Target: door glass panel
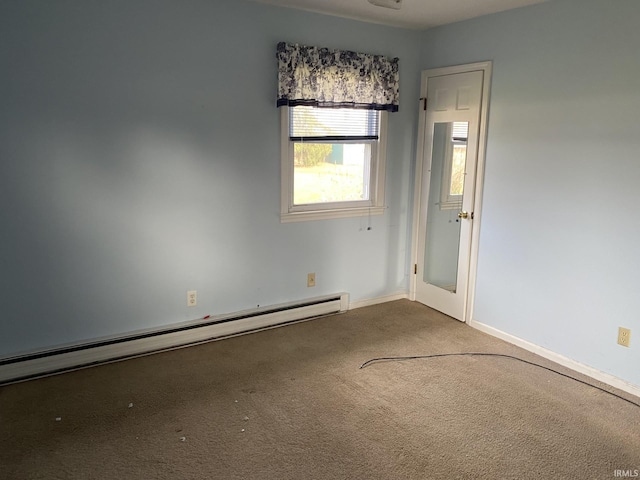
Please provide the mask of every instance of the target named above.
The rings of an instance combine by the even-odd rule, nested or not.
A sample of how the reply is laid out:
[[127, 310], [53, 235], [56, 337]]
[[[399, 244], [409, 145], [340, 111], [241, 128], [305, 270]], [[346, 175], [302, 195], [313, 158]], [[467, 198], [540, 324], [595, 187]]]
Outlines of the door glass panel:
[[450, 122], [448, 123], [434, 123], [429, 195], [428, 201], [423, 276], [424, 282], [452, 292], [456, 292], [461, 222], [466, 221], [458, 216], [462, 209], [463, 191], [467, 150], [468, 122]]

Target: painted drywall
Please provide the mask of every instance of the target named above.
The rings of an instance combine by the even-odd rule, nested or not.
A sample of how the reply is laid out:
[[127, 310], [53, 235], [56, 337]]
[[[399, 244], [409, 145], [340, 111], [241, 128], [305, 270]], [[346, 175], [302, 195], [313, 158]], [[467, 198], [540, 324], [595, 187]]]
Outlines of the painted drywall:
[[[640, 386], [640, 256], [637, 251], [640, 228], [636, 212], [640, 199], [640, 123], [637, 116], [640, 109], [640, 28], [640, 3], [635, 0], [556, 0], [540, 5], [509, 11], [424, 32], [421, 65], [424, 69], [493, 59], [493, 68], [477, 285], [473, 317], [478, 321]], [[632, 329], [631, 349], [616, 345], [618, 325]]]
[[[415, 148], [420, 47], [419, 33], [237, 0], [119, 0], [106, 2], [10, 0], [0, 2], [0, 278], [0, 357], [199, 318], [342, 291], [349, 292], [353, 301], [408, 291], [411, 171]], [[383, 216], [283, 224], [279, 223], [280, 191], [279, 113], [275, 106], [276, 88], [275, 46], [282, 40], [400, 57], [400, 112], [390, 115], [386, 189], [387, 210]], [[186, 290], [198, 290], [198, 307], [186, 308]], [[317, 287], [306, 288], [307, 272], [316, 272]]]

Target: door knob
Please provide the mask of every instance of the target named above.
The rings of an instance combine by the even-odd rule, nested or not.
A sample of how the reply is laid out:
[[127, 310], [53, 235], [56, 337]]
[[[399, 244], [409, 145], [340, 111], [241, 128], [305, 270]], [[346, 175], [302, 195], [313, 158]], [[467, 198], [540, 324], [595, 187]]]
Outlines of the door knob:
[[469, 215], [468, 212], [464, 211], [462, 211], [458, 213], [458, 218], [464, 219], [468, 218]]

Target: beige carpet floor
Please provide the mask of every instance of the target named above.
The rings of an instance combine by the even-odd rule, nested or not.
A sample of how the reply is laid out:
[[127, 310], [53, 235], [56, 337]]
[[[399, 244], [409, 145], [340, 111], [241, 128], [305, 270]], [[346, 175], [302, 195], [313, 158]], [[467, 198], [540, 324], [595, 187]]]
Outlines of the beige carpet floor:
[[[542, 369], [506, 358], [486, 357], [449, 357], [375, 364], [359, 370], [360, 364], [374, 357], [477, 351], [510, 354], [578, 375], [415, 303], [403, 300], [257, 333], [13, 385], [0, 387], [0, 479], [539, 479], [614, 479], [617, 470], [640, 470], [640, 408], [605, 393]], [[640, 399], [618, 392], [637, 403]]]

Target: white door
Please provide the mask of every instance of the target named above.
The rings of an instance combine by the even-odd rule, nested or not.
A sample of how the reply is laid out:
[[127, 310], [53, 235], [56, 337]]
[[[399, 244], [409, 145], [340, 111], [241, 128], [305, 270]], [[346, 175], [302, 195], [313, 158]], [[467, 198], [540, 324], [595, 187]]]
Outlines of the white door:
[[416, 252], [414, 291], [416, 300], [461, 321], [466, 321], [467, 302], [470, 297], [468, 288], [471, 268], [473, 231], [476, 218], [476, 188], [481, 116], [486, 70], [481, 69], [462, 73], [442, 74], [441, 68], [435, 76], [423, 75], [423, 95], [426, 99], [426, 109], [421, 112], [420, 133], [416, 187]]

